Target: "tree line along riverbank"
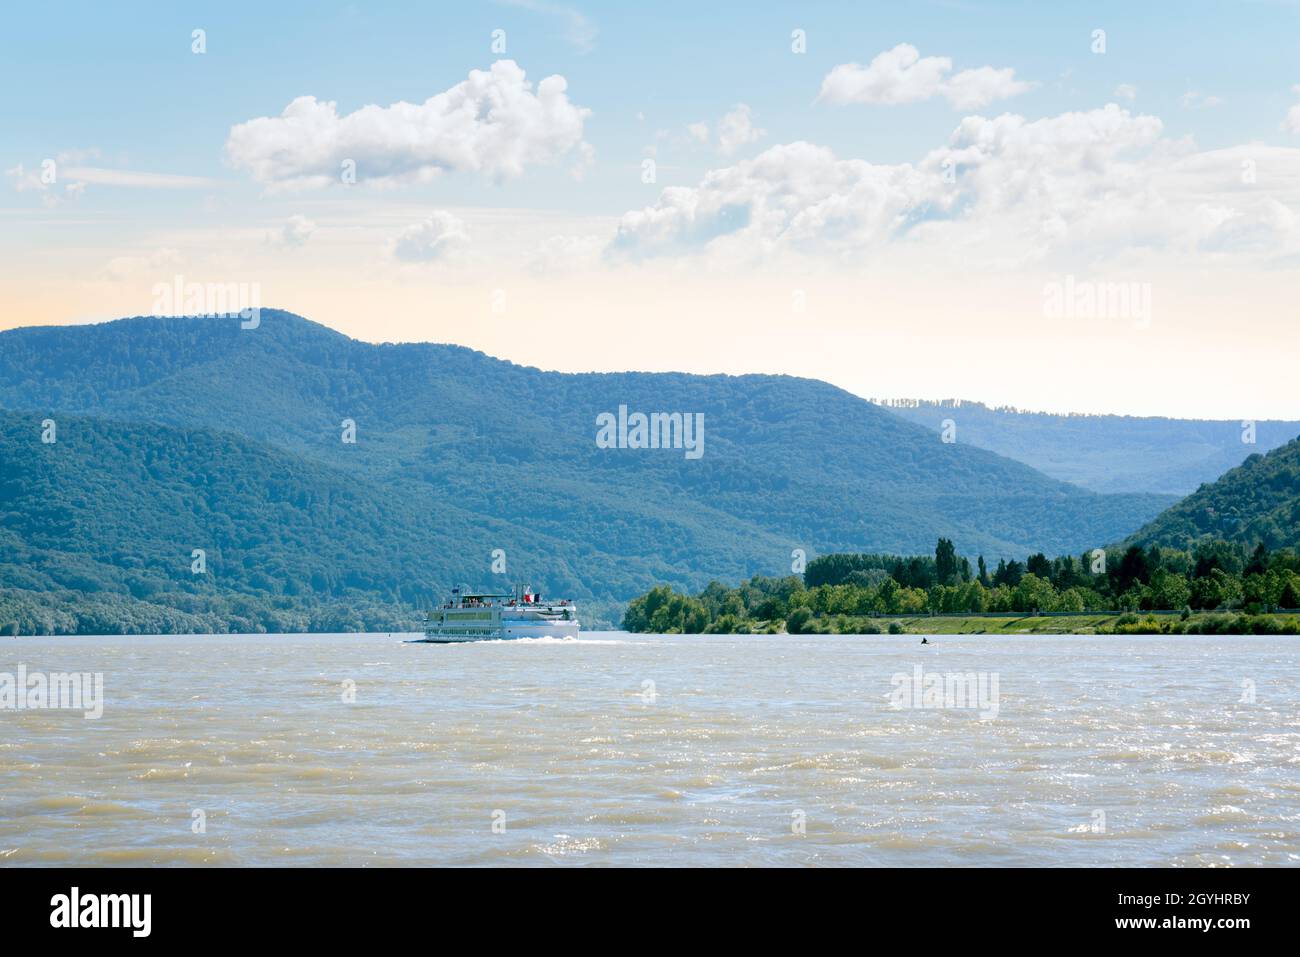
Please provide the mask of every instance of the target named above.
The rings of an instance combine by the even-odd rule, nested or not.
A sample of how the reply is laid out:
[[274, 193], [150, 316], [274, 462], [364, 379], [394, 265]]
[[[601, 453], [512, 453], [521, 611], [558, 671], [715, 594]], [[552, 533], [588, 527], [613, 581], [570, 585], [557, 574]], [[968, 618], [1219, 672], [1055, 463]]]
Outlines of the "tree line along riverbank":
[[1292, 549], [1247, 548], [1227, 541], [1207, 541], [1191, 549], [1131, 546], [1112, 558], [1103, 550], [1052, 559], [1037, 553], [1023, 562], [1001, 560], [991, 571], [982, 555], [973, 562], [957, 554], [950, 540], [940, 538], [933, 556], [842, 554], [819, 557], [808, 563], [802, 576], [755, 577], [733, 588], [714, 582], [695, 595], [682, 594], [662, 585], [631, 601], [622, 624], [627, 631], [652, 633], [857, 634], [920, 632], [943, 633], [1295, 634], [1300, 626], [1300, 556]]

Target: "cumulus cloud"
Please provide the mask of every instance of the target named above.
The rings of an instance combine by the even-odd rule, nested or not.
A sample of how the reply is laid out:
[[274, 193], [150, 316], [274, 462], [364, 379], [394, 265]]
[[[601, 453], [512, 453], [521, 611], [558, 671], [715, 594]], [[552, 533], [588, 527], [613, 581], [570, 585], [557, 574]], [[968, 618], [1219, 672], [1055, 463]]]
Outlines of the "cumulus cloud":
[[921, 57], [916, 47], [903, 43], [874, 57], [868, 66], [854, 63], [837, 65], [823, 78], [819, 99], [836, 104], [867, 104], [898, 105], [926, 100], [942, 95], [956, 109], [978, 109], [992, 102], [1020, 94], [1031, 88], [1031, 84], [1015, 78], [1013, 69], [984, 66], [951, 74], [952, 62], [949, 57]]
[[[610, 255], [637, 258], [705, 253], [727, 259], [759, 260], [788, 251], [864, 262], [876, 250], [901, 245], [1005, 264], [1025, 263], [1058, 254], [1102, 258], [1145, 251], [1291, 253], [1300, 249], [1295, 217], [1282, 214], [1300, 202], [1300, 150], [1257, 146], [1199, 153], [1189, 140], [1166, 138], [1160, 119], [1110, 106], [1033, 120], [1014, 115], [963, 118], [946, 143], [915, 162], [890, 165], [837, 157], [829, 148], [803, 142], [774, 146], [753, 158], [708, 173], [698, 186], [665, 188], [654, 205], [624, 214], [609, 249]], [[1267, 192], [1246, 188], [1241, 171], [1255, 162], [1298, 172], [1276, 177]]]
[[[722, 117], [717, 126], [717, 136], [715, 146], [720, 153], [729, 156], [746, 146], [758, 141], [766, 135], [766, 131], [755, 124], [753, 111], [748, 105], [740, 103]], [[689, 139], [699, 145], [706, 146], [710, 144], [712, 137], [712, 132], [709, 124], [702, 121], [686, 125], [686, 131]]]
[[290, 247], [298, 247], [304, 245], [314, 232], [316, 228], [316, 223], [303, 215], [294, 215], [289, 217], [278, 236], [279, 244]]
[[726, 155], [732, 154], [742, 147], [758, 141], [767, 133], [753, 123], [753, 116], [750, 107], [742, 103], [723, 116], [719, 124], [719, 148]]
[[533, 87], [514, 60], [497, 60], [488, 71], [472, 70], [466, 80], [418, 105], [402, 101], [386, 107], [371, 105], [341, 116], [335, 103], [304, 96], [292, 100], [279, 117], [259, 117], [231, 128], [226, 145], [227, 160], [236, 168], [247, 170], [256, 181], [272, 189], [316, 187], [343, 182], [342, 173], [348, 160], [355, 165], [356, 181], [384, 184], [427, 181], [445, 171], [474, 171], [500, 180], [520, 175], [528, 166], [554, 162], [575, 149], [583, 159], [583, 128], [590, 111], [570, 102], [564, 77], [551, 75]]
[[1131, 101], [1136, 99], [1137, 91], [1137, 87], [1131, 84], [1120, 84], [1115, 89], [1113, 94], [1115, 97]]
[[391, 248], [392, 256], [403, 263], [427, 263], [437, 261], [468, 244], [469, 238], [464, 222], [449, 212], [439, 210], [422, 221], [405, 228], [393, 242]]
[[770, 148], [754, 158], [707, 174], [700, 187], [671, 187], [663, 190], [656, 205], [624, 214], [620, 222], [612, 250], [638, 256], [680, 253], [739, 236], [760, 249], [815, 241], [820, 233], [839, 242], [866, 244], [883, 237], [894, 220], [925, 195], [924, 176], [908, 166], [877, 166], [861, 160], [838, 160], [830, 149], [801, 141]]

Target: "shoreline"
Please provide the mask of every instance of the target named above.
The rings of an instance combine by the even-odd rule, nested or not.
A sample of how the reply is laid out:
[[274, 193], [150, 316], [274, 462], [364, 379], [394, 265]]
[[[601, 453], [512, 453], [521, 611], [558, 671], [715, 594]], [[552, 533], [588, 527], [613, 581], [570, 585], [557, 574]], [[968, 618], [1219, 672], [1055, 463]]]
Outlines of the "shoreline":
[[[1069, 635], [1300, 635], [1300, 611], [1252, 614], [1242, 611], [1197, 612], [1186, 616], [1176, 611], [1134, 612], [1111, 611], [1091, 613], [997, 613], [863, 617], [827, 616], [810, 620], [799, 632], [787, 632], [785, 622], [737, 622], [747, 630], [705, 632], [709, 634], [747, 634], [758, 636], [815, 635], [1011, 635], [1022, 634]], [[655, 632], [628, 632], [634, 634], [651, 634]]]
[[[1300, 611], [1252, 614], [1242, 611], [1199, 612], [1184, 618], [1180, 612], [1018, 613], [987, 613], [964, 615], [914, 615], [840, 620], [829, 618], [813, 619], [803, 631], [787, 632], [784, 622], [744, 622], [747, 630], [701, 632], [697, 633], [637, 631], [619, 627], [584, 630], [584, 634], [670, 635], [780, 637], [831, 636], [858, 637], [917, 635], [1004, 635], [1193, 636], [1300, 635]], [[424, 634], [420, 631], [367, 629], [351, 631], [262, 631], [112, 632], [4, 635], [11, 640], [41, 638], [165, 638], [320, 636], [383, 636], [400, 639]]]

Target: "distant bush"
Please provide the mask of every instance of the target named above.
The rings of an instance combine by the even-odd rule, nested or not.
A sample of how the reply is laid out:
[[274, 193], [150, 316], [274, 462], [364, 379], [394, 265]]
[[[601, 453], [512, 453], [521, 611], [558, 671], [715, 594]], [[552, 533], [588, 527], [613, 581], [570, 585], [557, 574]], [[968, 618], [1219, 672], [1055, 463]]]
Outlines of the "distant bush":
[[1214, 613], [1195, 617], [1188, 621], [1185, 630], [1187, 634], [1242, 634], [1247, 632], [1247, 619], [1245, 615], [1225, 613]]
[[1120, 616], [1113, 629], [1114, 634], [1164, 634], [1170, 631], [1171, 623], [1167, 621], [1162, 621], [1154, 615], [1139, 616], [1130, 613]]
[[790, 615], [786, 623], [786, 629], [789, 634], [801, 634], [806, 633], [807, 626], [811, 621], [813, 617], [812, 613], [807, 607], [801, 607], [794, 610]]

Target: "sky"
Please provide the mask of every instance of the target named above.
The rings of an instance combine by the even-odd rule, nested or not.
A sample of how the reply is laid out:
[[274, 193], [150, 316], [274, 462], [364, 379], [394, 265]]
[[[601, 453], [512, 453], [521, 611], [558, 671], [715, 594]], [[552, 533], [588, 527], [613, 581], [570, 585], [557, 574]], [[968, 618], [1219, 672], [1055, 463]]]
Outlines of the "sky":
[[187, 310], [162, 290], [233, 288], [363, 340], [452, 342], [543, 369], [780, 373], [824, 379], [864, 397], [963, 398], [1030, 409], [1225, 418], [1300, 418], [1300, 25], [1293, 2], [636, 4], [501, 0], [481, 3], [29, 4], [7, 10], [0, 29], [0, 329]]

